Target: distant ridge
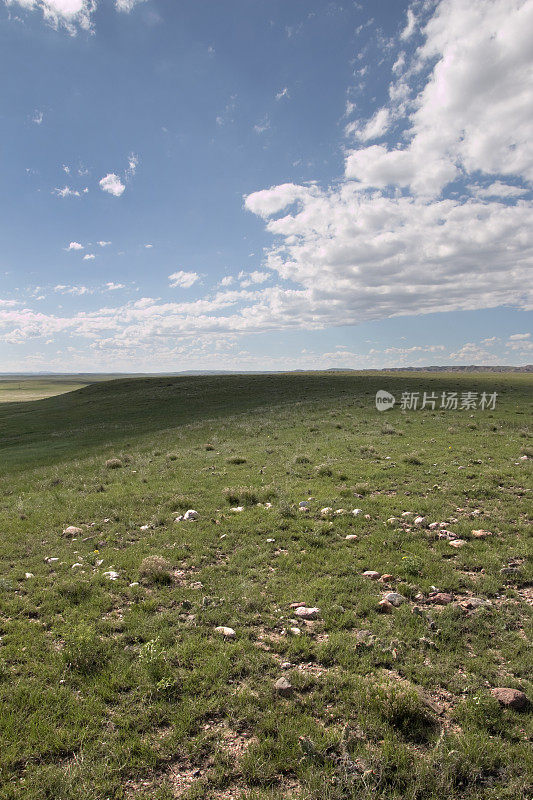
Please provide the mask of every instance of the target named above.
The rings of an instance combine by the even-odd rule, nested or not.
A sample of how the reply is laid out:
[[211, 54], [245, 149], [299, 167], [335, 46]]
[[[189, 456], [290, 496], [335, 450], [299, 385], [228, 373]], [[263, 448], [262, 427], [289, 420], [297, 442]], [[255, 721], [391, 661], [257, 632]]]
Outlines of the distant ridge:
[[520, 366], [492, 365], [480, 365], [414, 366], [358, 369], [346, 367], [335, 367], [312, 370], [301, 369], [287, 370], [192, 370], [169, 372], [124, 372], [110, 373], [102, 372], [64, 373], [50, 372], [16, 373], [0, 373], [0, 379], [25, 379], [38, 377], [77, 378], [86, 378], [90, 380], [109, 380], [117, 378], [168, 377], [214, 375], [226, 375], [312, 373], [332, 373], [353, 372], [374, 374], [384, 372], [430, 372], [485, 373], [533, 373], [533, 364]]

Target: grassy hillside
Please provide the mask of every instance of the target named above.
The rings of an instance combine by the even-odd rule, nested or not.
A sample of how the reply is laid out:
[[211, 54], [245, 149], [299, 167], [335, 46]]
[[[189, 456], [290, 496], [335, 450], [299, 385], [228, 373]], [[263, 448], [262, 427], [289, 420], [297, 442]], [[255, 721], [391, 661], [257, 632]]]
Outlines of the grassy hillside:
[[[518, 710], [502, 706], [491, 692], [496, 686], [522, 690], [533, 701], [531, 666], [531, 565], [528, 558], [532, 378], [527, 375], [362, 375], [326, 374], [210, 376], [116, 380], [36, 402], [0, 404], [0, 637], [0, 800], [103, 800], [107, 798], [298, 798], [302, 800], [476, 798], [513, 800], [527, 796], [531, 785], [531, 706]], [[495, 410], [375, 410], [374, 395], [379, 388], [393, 392], [499, 392]], [[401, 595], [398, 607], [378, 607], [389, 591]], [[308, 621], [291, 604], [317, 608]], [[199, 519], [174, 521], [188, 509], [196, 509]], [[386, 576], [376, 580], [362, 574], [369, 569]], [[215, 630], [220, 625], [235, 631], [231, 637]]]

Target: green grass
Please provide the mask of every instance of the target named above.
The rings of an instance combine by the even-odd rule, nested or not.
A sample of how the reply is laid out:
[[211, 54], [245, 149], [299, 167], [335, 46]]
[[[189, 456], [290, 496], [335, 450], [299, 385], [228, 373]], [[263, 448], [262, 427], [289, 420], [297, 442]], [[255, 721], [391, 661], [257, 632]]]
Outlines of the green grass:
[[17, 380], [0, 379], [0, 403], [39, 400], [44, 398], [58, 395], [63, 393], [78, 390], [87, 384], [82, 381], [67, 379], [28, 379], [24, 378]]
[[[72, 800], [202, 798], [439, 800], [446, 798], [505, 800], [527, 797], [531, 786], [531, 710], [502, 709], [489, 693], [494, 686], [519, 687], [533, 700], [531, 668], [531, 562], [529, 556], [531, 461], [519, 458], [531, 453], [531, 378], [526, 375], [417, 374], [411, 375], [312, 374], [128, 379], [90, 385], [78, 391], [34, 402], [0, 404], [0, 800]], [[383, 387], [398, 397], [402, 391], [498, 391], [495, 411], [375, 411], [374, 394]], [[404, 510], [447, 525], [466, 545], [456, 550], [429, 529], [413, 527]], [[436, 607], [414, 599], [435, 587], [454, 596], [451, 605]], [[377, 603], [391, 589], [407, 598], [392, 614], [379, 613]], [[289, 605], [297, 601], [321, 609], [317, 621], [298, 621]], [[282, 674], [289, 678], [294, 690], [288, 698], [275, 694], [274, 683]], [[386, 586], [361, 576], [369, 568], [394, 576]], [[468, 611], [459, 603], [472, 595], [491, 603]], [[364, 513], [320, 516], [323, 506]], [[188, 509], [198, 510], [198, 521], [173, 522]], [[216, 634], [216, 626], [233, 627], [235, 639]], [[471, 536], [479, 527], [493, 532], [483, 540]], [[298, 512], [298, 503], [311, 497], [309, 513]], [[63, 534], [69, 524], [82, 528], [82, 534]]]

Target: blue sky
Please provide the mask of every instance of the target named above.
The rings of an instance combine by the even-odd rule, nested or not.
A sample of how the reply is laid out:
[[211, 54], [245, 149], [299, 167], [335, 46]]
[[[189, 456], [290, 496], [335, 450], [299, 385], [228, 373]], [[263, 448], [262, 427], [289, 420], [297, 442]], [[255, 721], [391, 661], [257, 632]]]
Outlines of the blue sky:
[[533, 0], [391, 0], [328, 3], [321, 0], [0, 0], [0, 64], [2, 71], [1, 130], [0, 371], [177, 371], [187, 369], [275, 369], [453, 364], [523, 364], [532, 362], [531, 300], [533, 140], [531, 126], [533, 91], [530, 34], [533, 23]]

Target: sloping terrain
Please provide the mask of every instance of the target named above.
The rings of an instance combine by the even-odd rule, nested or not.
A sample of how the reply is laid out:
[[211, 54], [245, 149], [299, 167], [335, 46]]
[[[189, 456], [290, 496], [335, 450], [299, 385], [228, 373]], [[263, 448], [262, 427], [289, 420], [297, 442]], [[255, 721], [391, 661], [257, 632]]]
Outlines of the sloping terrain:
[[[103, 800], [107, 798], [285, 798], [343, 800], [347, 798], [507, 798], [527, 797], [531, 787], [531, 704], [532, 697], [530, 520], [532, 379], [529, 375], [376, 375], [305, 374], [216, 376], [117, 380], [36, 402], [0, 404], [0, 799]], [[436, 393], [436, 409], [375, 411], [374, 396], [382, 388], [400, 398], [403, 392]], [[495, 409], [440, 410], [441, 395], [450, 392], [498, 393]], [[192, 508], [197, 519], [181, 519]]]

